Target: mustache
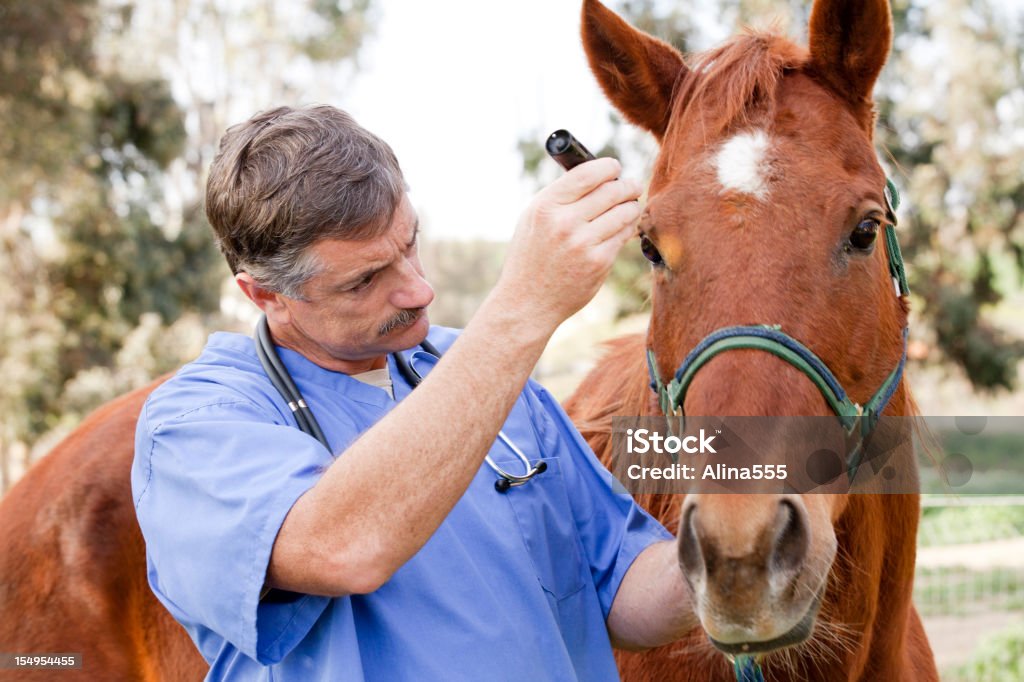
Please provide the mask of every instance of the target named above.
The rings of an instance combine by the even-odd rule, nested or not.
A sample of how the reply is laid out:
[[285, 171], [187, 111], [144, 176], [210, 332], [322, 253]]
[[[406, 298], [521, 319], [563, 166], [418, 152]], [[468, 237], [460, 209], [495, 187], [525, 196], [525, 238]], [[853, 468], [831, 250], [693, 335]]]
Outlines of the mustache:
[[425, 310], [424, 306], [419, 308], [405, 309], [401, 311], [381, 324], [379, 331], [379, 336], [385, 336], [398, 329], [410, 326], [418, 320]]

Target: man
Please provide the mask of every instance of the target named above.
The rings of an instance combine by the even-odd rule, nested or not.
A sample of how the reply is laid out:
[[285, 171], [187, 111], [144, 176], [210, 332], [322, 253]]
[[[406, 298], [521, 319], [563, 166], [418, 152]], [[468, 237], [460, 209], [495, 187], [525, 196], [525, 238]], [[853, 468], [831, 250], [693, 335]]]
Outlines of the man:
[[[429, 326], [425, 310], [434, 296], [416, 256], [418, 222], [392, 149], [337, 109], [318, 107], [268, 111], [228, 130], [209, 174], [206, 212], [240, 288], [264, 313], [282, 360], [322, 427], [330, 449], [296, 428], [296, 419], [261, 367], [251, 338], [214, 333], [202, 355], [153, 393], [140, 416], [132, 481], [138, 517], [146, 540], [150, 583], [160, 600], [187, 629], [211, 667], [209, 679], [340, 680], [616, 679], [610, 643], [639, 649], [672, 641], [695, 624], [671, 536], [626, 496], [614, 494], [605, 472], [554, 400], [527, 378], [555, 327], [594, 296], [638, 219], [638, 183], [621, 179], [619, 162], [606, 158], [583, 164], [539, 193], [518, 224], [499, 282], [462, 334]], [[505, 471], [521, 473], [513, 446], [545, 470], [523, 485], [499, 492], [486, 453]], [[392, 354], [402, 354], [425, 378], [416, 389], [396, 371]], [[441, 352], [440, 360], [416, 347], [426, 336]]]

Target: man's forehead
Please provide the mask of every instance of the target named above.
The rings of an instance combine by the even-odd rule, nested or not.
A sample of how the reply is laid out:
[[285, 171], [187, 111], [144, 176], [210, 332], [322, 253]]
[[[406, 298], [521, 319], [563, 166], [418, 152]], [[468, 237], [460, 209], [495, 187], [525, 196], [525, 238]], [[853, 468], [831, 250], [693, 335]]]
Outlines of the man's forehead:
[[382, 233], [370, 238], [358, 240], [330, 238], [319, 240], [312, 246], [312, 250], [321, 258], [331, 262], [333, 269], [347, 269], [360, 270], [372, 265], [385, 265], [394, 258], [396, 248], [403, 250], [415, 239], [419, 226], [418, 216], [406, 199], [399, 207], [389, 225]]
[[400, 235], [404, 235], [406, 240], [413, 236], [414, 231], [418, 229], [419, 223], [419, 218], [407, 195], [403, 194], [403, 198], [396, 209], [391, 222], [384, 234], [386, 235], [396, 231]]
[[418, 216], [407, 195], [403, 195], [402, 200], [396, 208], [389, 224], [383, 231], [375, 237], [359, 242], [347, 242], [351, 244], [363, 243], [370, 247], [375, 244], [390, 246], [395, 242], [408, 243], [414, 236], [419, 224]]

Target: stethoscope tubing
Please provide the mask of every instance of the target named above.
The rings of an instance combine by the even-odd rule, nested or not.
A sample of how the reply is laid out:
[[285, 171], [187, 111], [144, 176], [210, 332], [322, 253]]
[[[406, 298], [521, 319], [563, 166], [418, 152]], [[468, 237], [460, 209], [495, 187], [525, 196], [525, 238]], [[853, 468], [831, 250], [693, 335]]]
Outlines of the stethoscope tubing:
[[[255, 342], [258, 357], [270, 381], [284, 399], [295, 416], [299, 429], [315, 438], [330, 452], [331, 448], [319, 424], [277, 353], [270, 334], [268, 321], [265, 315], [261, 315], [256, 327]], [[535, 467], [526, 456], [503, 431], [499, 430], [497, 436], [516, 456], [523, 465], [525, 474], [519, 475], [508, 472], [494, 462], [489, 453], [485, 457], [486, 464], [501, 477], [495, 482], [495, 488], [500, 492], [505, 492], [511, 487], [521, 486], [546, 469], [548, 464], [541, 459]], [[408, 360], [396, 352], [392, 356], [400, 373], [413, 389], [424, 379]], [[419, 346], [427, 353], [439, 359], [441, 353], [425, 338]]]
[[311, 435], [330, 451], [330, 446], [318, 422], [294, 382], [290, 374], [284, 366], [277, 353], [270, 335], [268, 322], [265, 315], [261, 315], [257, 328], [257, 353], [271, 382], [286, 401], [294, 414], [301, 430]]
[[[529, 459], [501, 429], [496, 436], [517, 456], [523, 466], [525, 474], [519, 475], [510, 473], [493, 461], [489, 453], [485, 455], [485, 461], [490, 468], [501, 477], [496, 483], [496, 489], [500, 492], [504, 492], [510, 487], [522, 486], [536, 475], [546, 470], [547, 464], [542, 459], [537, 466], [533, 466]], [[398, 353], [394, 353], [396, 362], [409, 384], [414, 388], [422, 382], [423, 378], [415, 368], [412, 362], [408, 362]], [[428, 349], [425, 344], [421, 344], [425, 350], [436, 358], [440, 359], [440, 355], [432, 346]]]

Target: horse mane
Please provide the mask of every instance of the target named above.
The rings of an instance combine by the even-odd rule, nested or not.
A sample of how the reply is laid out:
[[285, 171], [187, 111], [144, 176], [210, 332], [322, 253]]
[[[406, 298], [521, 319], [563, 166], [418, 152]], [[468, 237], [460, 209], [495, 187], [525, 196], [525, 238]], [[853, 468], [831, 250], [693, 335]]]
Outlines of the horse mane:
[[[605, 466], [611, 467], [612, 437], [612, 419], [616, 416], [640, 416], [661, 414], [656, 399], [647, 382], [646, 347], [646, 334], [636, 333], [615, 338], [603, 344], [606, 350], [598, 361], [599, 371], [591, 371], [567, 400], [563, 402], [563, 406], [584, 438]], [[633, 499], [670, 528], [677, 526], [679, 507], [675, 496], [659, 494], [635, 494]]]
[[682, 106], [682, 111], [674, 112], [671, 118], [678, 125], [692, 126], [695, 122], [689, 119], [690, 115], [698, 116], [706, 139], [711, 140], [728, 130], [749, 125], [757, 121], [772, 119], [775, 110], [777, 86], [785, 70], [802, 68], [808, 60], [807, 50], [795, 44], [775, 29], [760, 31], [748, 28], [719, 47], [689, 57], [690, 69], [684, 70], [674, 98], [673, 110]]

